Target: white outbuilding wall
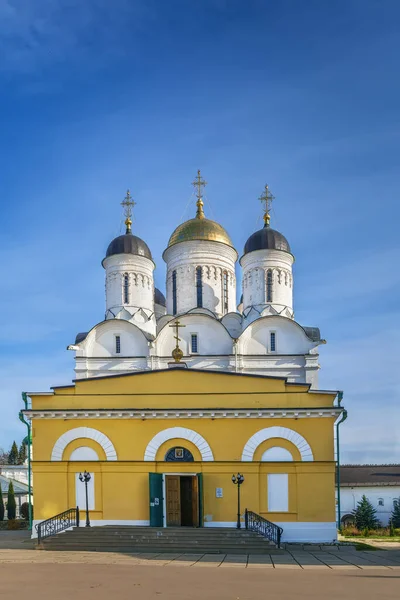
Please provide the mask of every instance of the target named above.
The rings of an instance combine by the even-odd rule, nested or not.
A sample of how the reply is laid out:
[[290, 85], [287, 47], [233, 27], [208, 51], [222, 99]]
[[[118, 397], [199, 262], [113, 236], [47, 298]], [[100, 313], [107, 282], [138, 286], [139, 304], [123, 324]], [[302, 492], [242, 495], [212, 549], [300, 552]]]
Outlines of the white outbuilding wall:
[[[177, 314], [184, 313], [198, 306], [197, 300], [196, 267], [202, 267], [202, 287], [203, 307], [208, 309], [221, 318], [224, 314], [236, 311], [236, 286], [235, 265], [237, 254], [235, 249], [223, 243], [203, 240], [192, 240], [173, 245], [165, 250], [164, 259], [167, 264], [167, 312], [173, 315], [173, 272], [176, 271], [176, 280]], [[223, 299], [223, 281], [225, 272], [228, 280], [227, 296], [227, 309], [225, 309]]]
[[393, 509], [393, 501], [400, 499], [400, 483], [399, 486], [395, 485], [375, 486], [367, 486], [341, 487], [340, 491], [341, 497], [341, 518], [352, 513], [353, 510], [357, 508], [357, 504], [361, 499], [364, 494], [376, 510], [376, 516], [383, 526], [387, 526]]

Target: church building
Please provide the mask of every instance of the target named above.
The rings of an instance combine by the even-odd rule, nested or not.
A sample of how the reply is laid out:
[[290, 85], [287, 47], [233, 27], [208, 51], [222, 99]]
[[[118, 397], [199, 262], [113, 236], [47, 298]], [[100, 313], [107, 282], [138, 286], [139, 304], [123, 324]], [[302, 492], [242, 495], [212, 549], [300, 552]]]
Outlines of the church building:
[[[195, 217], [179, 225], [170, 237], [163, 255], [166, 266], [166, 295], [154, 287], [154, 261], [148, 244], [132, 233], [132, 210], [134, 203], [128, 191], [124, 201], [126, 232], [110, 242], [102, 262], [105, 273], [106, 306], [104, 320], [77, 336], [68, 349], [75, 352], [75, 376], [73, 383], [44, 392], [30, 393], [31, 407], [23, 413], [32, 422], [33, 470], [35, 485], [35, 524], [78, 505], [83, 512], [86, 504], [85, 491], [78, 474], [86, 470], [91, 474], [87, 495], [92, 525], [131, 525], [205, 527], [235, 527], [237, 523], [237, 488], [231, 477], [239, 473], [245, 478], [241, 486], [241, 506], [283, 528], [283, 541], [331, 541], [336, 538], [334, 425], [342, 411], [337, 392], [318, 389], [318, 346], [325, 343], [317, 327], [304, 326], [295, 321], [293, 306], [293, 253], [284, 235], [270, 227], [271, 194], [267, 185], [261, 198], [265, 206], [264, 227], [249, 236], [240, 258], [225, 228], [204, 216], [203, 200], [204, 181], [199, 171], [194, 183], [198, 209]], [[238, 306], [235, 268], [238, 258], [242, 273], [242, 292]]]

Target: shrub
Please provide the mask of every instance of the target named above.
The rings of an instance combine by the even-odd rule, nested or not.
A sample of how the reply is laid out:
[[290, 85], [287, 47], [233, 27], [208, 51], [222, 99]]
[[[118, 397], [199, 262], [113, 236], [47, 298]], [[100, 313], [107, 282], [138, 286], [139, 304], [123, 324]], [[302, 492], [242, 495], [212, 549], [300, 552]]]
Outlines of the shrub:
[[361, 536], [361, 532], [355, 527], [350, 525], [346, 527], [343, 527], [342, 531], [342, 535], [346, 537], [350, 537]]
[[[29, 521], [29, 503], [27, 502], [23, 502], [20, 508], [20, 517], [25, 520], [28, 521]], [[32, 505], [31, 509], [32, 519], [33, 517], [33, 507]]]
[[8, 530], [17, 530], [21, 529], [21, 522], [15, 519], [9, 519], [8, 522]]
[[376, 510], [368, 500], [364, 494], [359, 502], [358, 501], [357, 507], [353, 512], [355, 524], [358, 530], [364, 530], [364, 532], [379, 527], [379, 522], [376, 516]]
[[14, 520], [16, 516], [16, 504], [13, 485], [12, 481], [10, 481], [8, 491], [7, 510], [7, 514], [8, 520]]
[[0, 521], [3, 521], [4, 519], [5, 509], [2, 494], [0, 488]]

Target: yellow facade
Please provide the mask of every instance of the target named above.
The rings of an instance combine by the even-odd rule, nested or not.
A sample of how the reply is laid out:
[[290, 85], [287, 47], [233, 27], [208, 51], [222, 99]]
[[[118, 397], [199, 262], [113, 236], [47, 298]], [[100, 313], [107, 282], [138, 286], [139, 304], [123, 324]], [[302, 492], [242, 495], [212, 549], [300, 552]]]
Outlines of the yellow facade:
[[[76, 505], [76, 473], [86, 470], [94, 475], [94, 508], [90, 514], [91, 520], [97, 524], [115, 523], [150, 524], [149, 473], [202, 475], [201, 521], [204, 526], [230, 526], [235, 524], [237, 509], [237, 487], [231, 482], [232, 474], [243, 473], [245, 480], [241, 488], [241, 505], [282, 526], [285, 538], [322, 541], [335, 535], [335, 500], [334, 423], [341, 410], [334, 406], [335, 392], [310, 391], [307, 384], [288, 384], [284, 379], [186, 369], [171, 369], [76, 381], [74, 385], [54, 389], [54, 394], [31, 394], [32, 408], [26, 413], [32, 420], [33, 458], [32, 466], [35, 485], [35, 521], [41, 521]], [[268, 483], [270, 474], [286, 474], [288, 484], [288, 505], [285, 511], [270, 510]], [[165, 462], [165, 455], [172, 448], [185, 448], [193, 457], [193, 462]], [[271, 448], [281, 448], [290, 452], [292, 460], [276, 462], [263, 460], [264, 453]], [[82, 447], [94, 450], [99, 460], [69, 460]]]

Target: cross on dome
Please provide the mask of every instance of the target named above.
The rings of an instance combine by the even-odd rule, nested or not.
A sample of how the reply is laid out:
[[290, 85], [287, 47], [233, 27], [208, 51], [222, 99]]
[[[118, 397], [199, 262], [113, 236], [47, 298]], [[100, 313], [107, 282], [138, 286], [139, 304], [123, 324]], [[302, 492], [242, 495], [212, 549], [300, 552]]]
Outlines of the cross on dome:
[[124, 212], [125, 217], [126, 233], [131, 233], [132, 217], [132, 210], [136, 203], [131, 196], [130, 191], [128, 188], [126, 195], [124, 199], [121, 203], [121, 206], [123, 206]]
[[272, 203], [275, 197], [272, 194], [269, 190], [268, 184], [266, 184], [264, 190], [263, 194], [259, 197], [259, 199], [264, 206], [264, 216], [263, 218], [265, 223], [265, 227], [269, 227], [270, 221], [270, 214]]
[[204, 218], [204, 213], [203, 208], [204, 204], [202, 200], [202, 189], [208, 184], [203, 178], [202, 180], [200, 169], [197, 172], [197, 176], [191, 184], [197, 189], [196, 194], [198, 200], [196, 204], [197, 208], [196, 216], [199, 220]]
[[179, 336], [179, 328], [182, 328], [187, 326], [182, 324], [177, 320], [173, 323], [168, 326], [175, 329], [175, 333], [174, 338], [176, 341], [176, 346], [172, 352], [172, 356], [177, 364], [180, 362], [183, 356], [183, 353], [179, 346], [179, 341], [180, 343], [181, 339]]

